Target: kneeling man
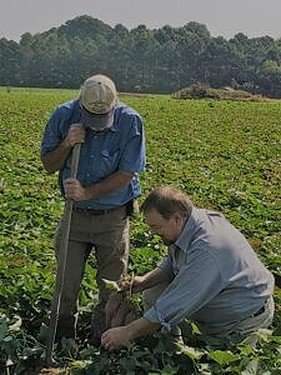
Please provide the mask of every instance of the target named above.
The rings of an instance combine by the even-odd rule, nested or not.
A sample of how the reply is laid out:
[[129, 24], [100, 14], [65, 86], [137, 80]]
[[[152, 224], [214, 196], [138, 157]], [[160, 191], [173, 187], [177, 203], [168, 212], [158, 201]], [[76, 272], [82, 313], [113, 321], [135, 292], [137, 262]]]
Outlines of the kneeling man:
[[107, 330], [102, 337], [102, 345], [109, 350], [114, 350], [141, 336], [148, 335], [162, 328], [175, 333], [187, 318], [196, 323], [203, 334], [214, 337], [225, 342], [225, 338], [243, 338], [260, 328], [267, 328], [272, 322], [274, 311], [274, 304], [272, 296], [274, 287], [274, 278], [261, 262], [243, 235], [225, 219], [221, 213], [196, 208], [185, 194], [171, 187], [161, 187], [152, 191], [146, 199], [142, 207], [146, 221], [154, 233], [158, 234], [169, 247], [168, 255], [156, 269], [142, 276], [135, 276], [133, 287], [135, 291], [144, 291], [144, 299], [148, 307], [142, 318], [134, 321], [128, 325]]

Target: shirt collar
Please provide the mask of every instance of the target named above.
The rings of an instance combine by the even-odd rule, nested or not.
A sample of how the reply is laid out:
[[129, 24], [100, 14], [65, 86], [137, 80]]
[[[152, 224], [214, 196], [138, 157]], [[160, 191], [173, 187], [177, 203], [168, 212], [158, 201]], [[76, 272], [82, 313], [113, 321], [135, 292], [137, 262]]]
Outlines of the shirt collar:
[[120, 130], [117, 127], [116, 114], [117, 116], [117, 106], [115, 106], [114, 111], [114, 119], [113, 124], [109, 129], [109, 131], [114, 132], [116, 132]]
[[180, 234], [174, 245], [181, 249], [183, 251], [187, 251], [197, 227], [199, 216], [199, 209], [193, 206], [192, 209], [191, 214], [189, 218], [186, 222], [181, 233]]

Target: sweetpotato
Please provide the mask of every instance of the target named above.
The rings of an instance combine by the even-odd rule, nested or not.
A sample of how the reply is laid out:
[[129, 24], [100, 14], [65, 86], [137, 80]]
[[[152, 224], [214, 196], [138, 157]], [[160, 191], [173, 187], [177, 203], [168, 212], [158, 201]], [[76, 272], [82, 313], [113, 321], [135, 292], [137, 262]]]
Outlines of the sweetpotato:
[[106, 327], [107, 329], [124, 325], [125, 325], [138, 318], [137, 308], [133, 305], [130, 302], [127, 298], [126, 293], [122, 292], [112, 293], [109, 297], [108, 301], [105, 308], [106, 320]]

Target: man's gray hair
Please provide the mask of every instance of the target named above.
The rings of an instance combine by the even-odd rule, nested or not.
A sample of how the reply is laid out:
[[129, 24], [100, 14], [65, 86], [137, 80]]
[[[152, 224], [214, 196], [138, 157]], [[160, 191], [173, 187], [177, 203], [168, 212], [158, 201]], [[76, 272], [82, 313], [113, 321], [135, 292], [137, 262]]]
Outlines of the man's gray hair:
[[156, 188], [150, 192], [141, 207], [144, 214], [148, 213], [150, 210], [154, 209], [166, 219], [169, 219], [173, 214], [178, 213], [182, 216], [189, 218], [191, 214], [193, 205], [191, 201], [186, 194], [180, 191], [173, 187], [169, 186], [165, 186]]

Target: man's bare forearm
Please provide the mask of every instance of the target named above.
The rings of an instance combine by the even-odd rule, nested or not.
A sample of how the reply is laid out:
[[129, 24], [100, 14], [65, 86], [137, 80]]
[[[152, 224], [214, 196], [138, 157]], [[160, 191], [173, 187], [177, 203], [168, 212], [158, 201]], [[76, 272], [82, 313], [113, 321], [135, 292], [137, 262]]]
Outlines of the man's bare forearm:
[[83, 143], [85, 138], [85, 130], [80, 123], [75, 123], [71, 125], [71, 126], [66, 137], [58, 146], [55, 150], [46, 154], [41, 156], [42, 163], [48, 173], [52, 173], [62, 169], [63, 165], [69, 154], [73, 146], [78, 143]]
[[139, 319], [134, 321], [128, 325], [126, 327], [128, 331], [129, 339], [131, 341], [135, 340], [136, 338], [149, 335], [155, 332], [161, 328], [161, 324], [148, 321], [147, 319], [141, 318]]
[[63, 167], [64, 163], [70, 152], [72, 148], [72, 146], [68, 143], [66, 139], [55, 149], [55, 150], [44, 155], [41, 155], [41, 159], [44, 167], [48, 173], [53, 173], [59, 170]]
[[93, 199], [109, 194], [122, 188], [128, 185], [133, 177], [133, 173], [119, 171], [107, 177], [103, 180], [100, 182], [85, 188], [88, 199]]
[[149, 272], [143, 276], [142, 285], [142, 290], [148, 289], [153, 287], [164, 282], [169, 281], [169, 275], [157, 267], [158, 268], [156, 268], [150, 272]]

